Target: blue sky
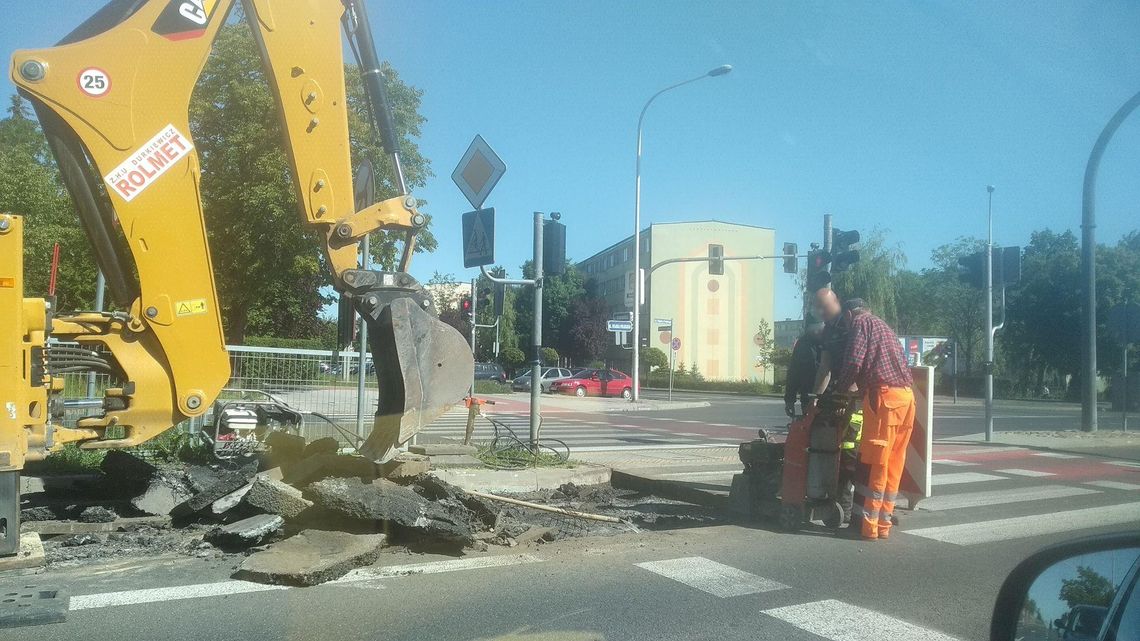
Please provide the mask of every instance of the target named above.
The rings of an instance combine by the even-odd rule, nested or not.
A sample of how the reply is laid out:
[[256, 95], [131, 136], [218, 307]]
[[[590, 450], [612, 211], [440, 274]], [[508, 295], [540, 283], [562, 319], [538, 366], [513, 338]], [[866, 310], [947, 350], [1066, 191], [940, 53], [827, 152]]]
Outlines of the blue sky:
[[[911, 269], [928, 266], [930, 250], [959, 236], [985, 234], [985, 184], [995, 184], [995, 243], [1025, 244], [1032, 229], [1079, 229], [1082, 173], [1090, 148], [1109, 116], [1140, 87], [1140, 2], [637, 2], [608, 0], [579, 2], [394, 2], [369, 0], [380, 56], [391, 61], [406, 81], [424, 90], [422, 151], [434, 162], [435, 179], [417, 194], [429, 202], [440, 250], [413, 262], [413, 272], [424, 280], [437, 270], [468, 279], [475, 271], [461, 268], [459, 215], [470, 208], [449, 175], [475, 133], [482, 134], [508, 164], [507, 173], [486, 203], [498, 209], [497, 259], [513, 270], [529, 256], [532, 211], [562, 211], [571, 255], [581, 259], [632, 233], [635, 120], [644, 101], [658, 89], [727, 62], [736, 68], [729, 76], [702, 81], [662, 96], [647, 115], [643, 173], [644, 223], [710, 218], [773, 227], [779, 243], [819, 241], [823, 213], [831, 212], [840, 228], [883, 228], [907, 255]], [[1113, 243], [1140, 221], [1140, 118], [1138, 113], [1120, 129], [1102, 163], [1098, 193], [1098, 240]], [[4, 0], [0, 40], [9, 49], [50, 44], [102, 4], [94, 0], [54, 0], [52, 12], [31, 11], [27, 3]], [[799, 310], [790, 276], [779, 275], [776, 317], [796, 316]]]

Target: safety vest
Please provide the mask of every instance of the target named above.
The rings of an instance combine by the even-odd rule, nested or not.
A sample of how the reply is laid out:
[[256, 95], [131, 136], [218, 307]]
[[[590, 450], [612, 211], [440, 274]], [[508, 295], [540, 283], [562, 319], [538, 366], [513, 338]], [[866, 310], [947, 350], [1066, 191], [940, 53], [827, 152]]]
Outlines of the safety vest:
[[841, 449], [846, 450], [856, 449], [861, 439], [861, 435], [863, 423], [863, 412], [860, 410], [853, 413], [850, 418], [848, 426], [844, 432], [844, 437], [841, 445]]

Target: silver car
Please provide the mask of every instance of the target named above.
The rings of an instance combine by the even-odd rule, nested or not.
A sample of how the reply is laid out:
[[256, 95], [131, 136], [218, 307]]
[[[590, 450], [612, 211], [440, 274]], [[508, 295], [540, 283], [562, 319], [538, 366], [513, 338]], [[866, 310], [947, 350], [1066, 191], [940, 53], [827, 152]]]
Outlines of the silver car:
[[[550, 384], [552, 381], [571, 377], [570, 370], [566, 368], [548, 367], [543, 369], [540, 381], [540, 388], [542, 393], [550, 393]], [[531, 371], [525, 373], [517, 377], [512, 381], [511, 388], [515, 391], [530, 391], [531, 387]]]

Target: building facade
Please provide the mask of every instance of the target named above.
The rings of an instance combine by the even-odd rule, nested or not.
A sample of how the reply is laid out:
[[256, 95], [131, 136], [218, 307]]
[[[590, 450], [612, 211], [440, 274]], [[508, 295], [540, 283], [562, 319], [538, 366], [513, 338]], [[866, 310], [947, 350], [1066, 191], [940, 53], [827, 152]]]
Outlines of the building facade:
[[[777, 259], [724, 261], [722, 274], [711, 274], [709, 262], [667, 264], [649, 273], [652, 267], [668, 259], [709, 257], [711, 248], [726, 257], [776, 255], [774, 229], [713, 221], [653, 224], [641, 234], [641, 263], [646, 275], [645, 298], [641, 313], [641, 333], [649, 339], [648, 344], [668, 352], [673, 337], [681, 342], [674, 359], [691, 370], [695, 365], [706, 379], [772, 381], [771, 368], [758, 363], [758, 345], [764, 344], [757, 334], [763, 322], [773, 328], [775, 274]], [[632, 311], [634, 283], [632, 236], [578, 263], [586, 281], [592, 281], [597, 295], [604, 297], [613, 315]], [[631, 350], [614, 349], [610, 357], [616, 364], [629, 363]], [[672, 332], [659, 330], [664, 320], [672, 320]]]

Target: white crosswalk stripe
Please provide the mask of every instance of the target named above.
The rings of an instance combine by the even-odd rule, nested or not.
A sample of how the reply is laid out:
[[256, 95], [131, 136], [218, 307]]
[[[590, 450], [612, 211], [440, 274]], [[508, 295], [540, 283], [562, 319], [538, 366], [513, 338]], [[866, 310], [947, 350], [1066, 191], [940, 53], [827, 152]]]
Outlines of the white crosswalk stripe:
[[1061, 459], [1075, 459], [1082, 458], [1082, 456], [1074, 454], [1069, 454], [1054, 452], [1036, 452], [1031, 454], [1034, 456]]
[[682, 558], [635, 564], [639, 567], [721, 598], [725, 598], [784, 589], [788, 586], [703, 557], [686, 557]]
[[1036, 487], [1005, 489], [988, 491], [938, 495], [923, 500], [920, 504], [921, 509], [940, 511], [1043, 500], [1047, 500], [1099, 493], [1099, 491], [1085, 488], [1058, 486]]
[[1032, 477], [1043, 477], [1054, 476], [1054, 473], [1034, 470], [1015, 468], [1010, 468], [1004, 469], [995, 470], [997, 473], [1015, 475], [1015, 476]]
[[1133, 502], [1122, 504], [1096, 507], [1010, 518], [906, 530], [906, 534], [959, 545], [971, 545], [1073, 531], [1087, 528], [1125, 524], [1140, 520], [1140, 503]]
[[1140, 484], [1129, 483], [1109, 480], [1102, 480], [1098, 481], [1089, 481], [1084, 484], [1108, 489], [1127, 490], [1140, 490]]
[[883, 613], [853, 605], [837, 600], [830, 599], [760, 611], [766, 615], [781, 620], [809, 633], [834, 641], [880, 641], [885, 638], [904, 639], [911, 641], [958, 641], [955, 637], [888, 616]]
[[960, 473], [953, 473], [940, 475], [936, 474], [932, 477], [931, 482], [932, 486], [937, 486], [961, 484], [1000, 480], [1006, 480], [1006, 477], [989, 474], [970, 472], [964, 472]]
[[977, 463], [957, 460], [951, 459], [933, 459], [931, 463], [938, 464], [949, 466], [974, 466], [978, 465]]

